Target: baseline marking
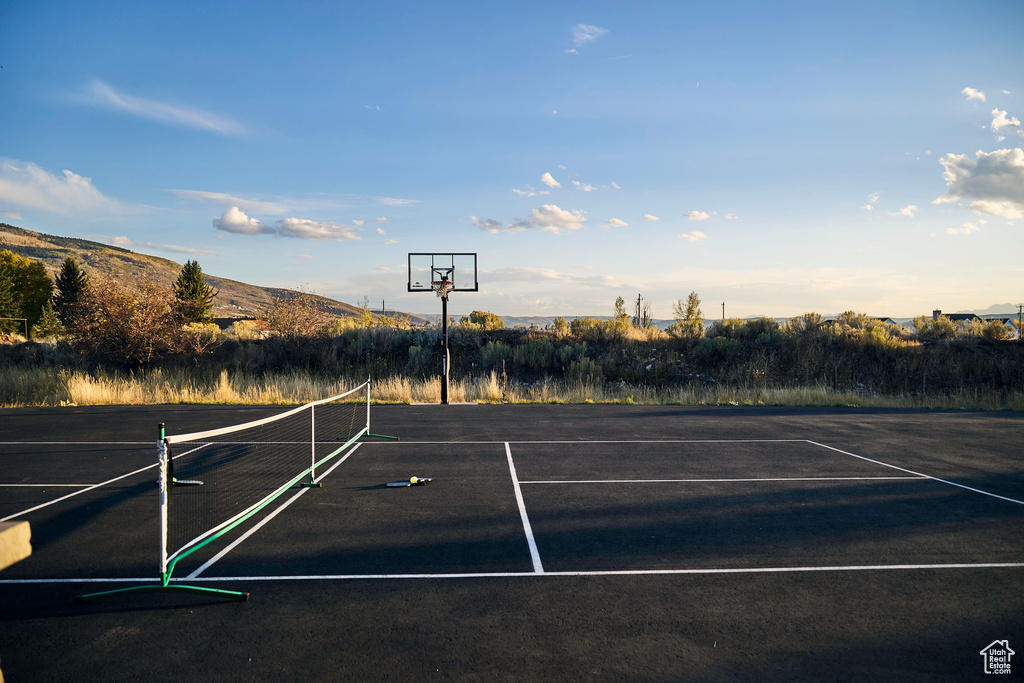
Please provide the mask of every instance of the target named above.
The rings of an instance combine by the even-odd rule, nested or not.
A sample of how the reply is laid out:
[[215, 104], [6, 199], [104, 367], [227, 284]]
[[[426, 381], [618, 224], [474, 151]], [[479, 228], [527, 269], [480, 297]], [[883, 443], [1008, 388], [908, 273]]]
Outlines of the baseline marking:
[[[193, 580], [199, 578], [200, 574], [225, 556], [261, 528], [308, 491], [309, 488], [304, 487], [248, 531], [190, 574], [183, 580]], [[317, 482], [321, 481], [358, 449], [361, 443], [356, 443], [352, 449], [315, 480]]]
[[521, 481], [520, 484], [591, 484], [614, 483], [707, 483], [730, 482], [775, 482], [798, 481], [862, 481], [885, 480], [929, 480], [927, 476], [892, 476], [888, 477], [806, 477], [784, 478], [741, 478], [719, 479], [640, 479], [634, 480], [630, 479], [608, 480], [553, 480]]
[[[951, 564], [915, 564], [881, 565], [767, 567], [628, 570], [559, 571], [543, 572], [497, 572], [418, 574], [367, 574], [266, 576], [200, 577], [193, 579], [172, 579], [171, 584], [187, 580], [203, 582], [291, 581], [393, 580], [414, 579], [530, 578], [545, 577], [692, 575], [831, 572], [996, 569], [1024, 569], [1024, 563], [955, 563]], [[100, 583], [152, 583], [154, 578], [125, 578], [0, 579], [0, 585], [30, 585]]]
[[809, 440], [806, 442], [834, 451], [863, 460], [925, 478], [992, 497], [1009, 502], [1024, 505], [1024, 501], [1003, 496], [954, 482], [918, 472], [862, 456], [823, 444]]
[[544, 570], [525, 506], [524, 500], [512, 457], [509, 442], [504, 442], [507, 458], [516, 498], [519, 509], [524, 530], [527, 540], [534, 569], [534, 573], [543, 574]]
[[433, 444], [454, 445], [466, 444], [471, 445], [496, 444], [618, 444], [641, 444], [714, 443], [807, 443], [807, 439], [708, 439], [702, 440], [670, 439], [654, 439], [652, 440], [511, 440], [507, 441], [495, 440], [440, 441], [434, 440], [393, 442], [373, 442], [372, 445], [385, 446], [408, 444], [435, 445]]
[[56, 483], [51, 484], [33, 483], [0, 483], [0, 487], [67, 487], [80, 488], [90, 486], [95, 486], [92, 484], [84, 483], [78, 484]]

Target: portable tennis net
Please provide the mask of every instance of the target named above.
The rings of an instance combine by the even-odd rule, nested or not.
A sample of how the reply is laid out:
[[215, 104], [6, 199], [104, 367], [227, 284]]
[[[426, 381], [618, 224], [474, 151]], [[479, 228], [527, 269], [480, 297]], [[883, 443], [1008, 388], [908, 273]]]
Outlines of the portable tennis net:
[[167, 435], [162, 423], [157, 443], [159, 468], [160, 583], [82, 595], [76, 599], [82, 601], [128, 592], [171, 590], [204, 593], [245, 600], [249, 594], [170, 582], [177, 563], [224, 535], [264, 509], [290, 489], [299, 486], [320, 487], [316, 470], [348, 450], [362, 437], [392, 438], [370, 433], [370, 380], [350, 391], [303, 405], [270, 417], [226, 427], [178, 435]]

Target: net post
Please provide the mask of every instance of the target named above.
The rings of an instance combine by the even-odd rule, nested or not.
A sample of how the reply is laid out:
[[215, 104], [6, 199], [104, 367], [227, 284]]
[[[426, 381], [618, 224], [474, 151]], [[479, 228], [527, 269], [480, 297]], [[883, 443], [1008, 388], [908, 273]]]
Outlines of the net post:
[[368, 377], [366, 384], [366, 432], [369, 433], [370, 431], [370, 411], [371, 389], [371, 384], [372, 378]]
[[315, 405], [310, 405], [310, 432], [311, 438], [310, 442], [311, 450], [311, 465], [309, 475], [309, 481], [301, 485], [307, 488], [316, 488], [323, 485], [316, 481], [315, 473], [316, 461], [315, 419]]
[[168, 506], [168, 449], [165, 437], [165, 423], [158, 423], [158, 439], [157, 443], [158, 459], [159, 518], [160, 534], [160, 565], [161, 583], [166, 586], [169, 580], [169, 575], [167, 565]]

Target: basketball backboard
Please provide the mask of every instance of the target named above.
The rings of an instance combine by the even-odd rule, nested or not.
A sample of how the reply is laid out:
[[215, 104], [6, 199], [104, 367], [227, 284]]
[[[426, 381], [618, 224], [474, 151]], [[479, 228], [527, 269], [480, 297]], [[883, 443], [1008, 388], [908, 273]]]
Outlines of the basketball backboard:
[[433, 283], [443, 280], [453, 283], [447, 291], [478, 291], [477, 268], [477, 253], [408, 253], [409, 278], [408, 283], [408, 292], [425, 291], [436, 291]]

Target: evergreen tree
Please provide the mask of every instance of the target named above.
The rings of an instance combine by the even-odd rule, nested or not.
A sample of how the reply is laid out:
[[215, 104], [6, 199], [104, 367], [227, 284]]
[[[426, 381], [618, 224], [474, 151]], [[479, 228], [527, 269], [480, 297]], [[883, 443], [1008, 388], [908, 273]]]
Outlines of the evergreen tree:
[[74, 309], [88, 285], [88, 277], [72, 257], [67, 257], [63, 262], [55, 282], [57, 291], [53, 298], [53, 307], [59, 320], [65, 325], [70, 324]]
[[46, 303], [43, 308], [41, 316], [38, 323], [32, 328], [33, 337], [40, 338], [52, 337], [61, 334], [65, 332], [65, 327], [56, 312], [52, 301]]
[[209, 313], [213, 305], [213, 300], [219, 292], [214, 290], [208, 285], [197, 261], [188, 261], [183, 267], [173, 287], [175, 300], [173, 306], [176, 318], [181, 323], [206, 322], [212, 322], [213, 318]]

